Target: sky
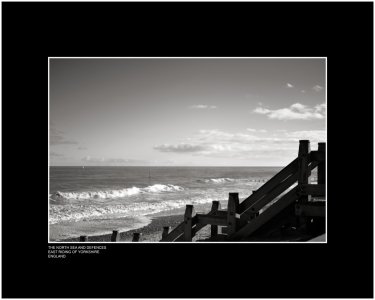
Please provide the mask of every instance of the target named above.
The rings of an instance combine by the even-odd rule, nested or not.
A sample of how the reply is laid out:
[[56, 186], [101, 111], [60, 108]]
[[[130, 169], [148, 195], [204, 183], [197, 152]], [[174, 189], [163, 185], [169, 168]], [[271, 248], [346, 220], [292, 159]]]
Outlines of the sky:
[[312, 150], [317, 149], [317, 142], [326, 142], [326, 70], [324, 58], [306, 59], [261, 59], [257, 58], [225, 59], [157, 59], [127, 58], [115, 59], [49, 58], [49, 146], [51, 166], [267, 166], [284, 166], [297, 156], [299, 139], [310, 139]]

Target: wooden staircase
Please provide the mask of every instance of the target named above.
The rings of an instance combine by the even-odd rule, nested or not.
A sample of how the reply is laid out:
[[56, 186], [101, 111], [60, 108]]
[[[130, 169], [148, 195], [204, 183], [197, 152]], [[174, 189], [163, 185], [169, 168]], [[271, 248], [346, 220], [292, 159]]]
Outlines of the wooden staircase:
[[[184, 221], [175, 228], [169, 232], [169, 227], [164, 227], [161, 242], [191, 241], [198, 232], [207, 225], [211, 225], [211, 236], [204, 241], [260, 241], [277, 240], [294, 241], [307, 240], [325, 233], [325, 219], [326, 209], [325, 192], [326, 188], [325, 181], [325, 143], [318, 143], [318, 151], [310, 151], [310, 140], [300, 140], [299, 145], [298, 157], [240, 203], [238, 193], [230, 193], [228, 201], [227, 210], [221, 210], [219, 201], [213, 201], [211, 211], [206, 214], [195, 213], [193, 205], [187, 205], [185, 210]], [[311, 171], [317, 168], [317, 184], [310, 184]]]

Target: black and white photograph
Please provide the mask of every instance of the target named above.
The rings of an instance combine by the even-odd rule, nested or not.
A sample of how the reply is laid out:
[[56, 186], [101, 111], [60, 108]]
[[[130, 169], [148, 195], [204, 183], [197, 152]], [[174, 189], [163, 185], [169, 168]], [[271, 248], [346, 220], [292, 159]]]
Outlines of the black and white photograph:
[[2, 76], [1, 285], [1, 298], [91, 299], [178, 298], [192, 299], [374, 298], [374, 264], [373, 72], [373, 2], [271, 1], [6, 1], [1, 3]]
[[59, 58], [49, 58], [49, 242], [262, 242], [326, 242], [326, 225], [325, 168], [327, 106], [326, 91], [326, 58], [190, 58]]

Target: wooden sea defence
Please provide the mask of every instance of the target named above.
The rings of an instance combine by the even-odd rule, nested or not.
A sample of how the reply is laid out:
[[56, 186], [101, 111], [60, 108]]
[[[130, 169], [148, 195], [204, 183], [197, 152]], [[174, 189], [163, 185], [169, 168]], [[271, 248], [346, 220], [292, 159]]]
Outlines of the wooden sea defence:
[[[184, 216], [184, 221], [171, 231], [169, 227], [164, 227], [161, 242], [176, 242], [181, 241], [190, 242], [203, 227], [211, 226], [210, 237], [200, 241], [306, 241], [325, 233], [326, 207], [325, 195], [326, 189], [325, 166], [326, 166], [325, 143], [319, 143], [317, 151], [310, 151], [310, 140], [300, 140], [299, 145], [298, 157], [245, 199], [240, 201], [238, 193], [229, 193], [227, 210], [221, 210], [219, 201], [213, 201], [210, 212], [204, 214], [196, 213], [192, 205], [187, 205]], [[311, 172], [317, 167], [317, 184], [310, 183]]]
[[[193, 205], [186, 205], [184, 220], [172, 230], [169, 226], [163, 227], [160, 242], [191, 242], [200, 230], [207, 226], [211, 227], [209, 238], [198, 240], [203, 241], [235, 242], [240, 241], [307, 241], [319, 236], [325, 236], [326, 208], [326, 143], [318, 143], [318, 150], [310, 151], [310, 140], [299, 140], [298, 157], [267, 181], [257, 191], [252, 191], [251, 195], [241, 201], [238, 193], [229, 193], [227, 209], [222, 211], [220, 201], [213, 201], [210, 211], [206, 214], [196, 213]], [[111, 236], [111, 242], [120, 242], [120, 231], [114, 230]], [[311, 172], [317, 168], [317, 179], [315, 184], [311, 184]], [[141, 233], [134, 232], [132, 242], [141, 242]], [[79, 242], [89, 242], [87, 236], [81, 236]]]

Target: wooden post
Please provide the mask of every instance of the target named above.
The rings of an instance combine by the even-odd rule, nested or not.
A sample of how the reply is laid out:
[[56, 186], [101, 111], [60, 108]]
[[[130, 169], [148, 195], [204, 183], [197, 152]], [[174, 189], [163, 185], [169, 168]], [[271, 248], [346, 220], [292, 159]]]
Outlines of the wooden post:
[[[220, 202], [218, 201], [212, 201], [211, 213], [212, 211], [213, 215], [216, 215], [216, 212], [221, 208], [220, 206]], [[216, 225], [211, 225], [211, 238], [217, 236], [218, 232], [218, 226]]]
[[[299, 143], [298, 162], [299, 172], [298, 183], [299, 185], [304, 184], [309, 184], [310, 182], [308, 167], [309, 162], [308, 158], [310, 151], [310, 141], [308, 140], [300, 140]], [[299, 202], [304, 203], [308, 202], [310, 200], [311, 196], [309, 195], [299, 196]]]
[[80, 236], [79, 241], [82, 242], [87, 242], [88, 241], [88, 237], [86, 236]]
[[186, 205], [186, 208], [184, 216], [184, 241], [192, 241], [192, 228], [193, 224], [192, 223], [192, 219], [195, 213], [193, 205]]
[[[318, 184], [325, 184], [325, 174], [326, 168], [325, 164], [326, 162], [324, 158], [323, 162], [320, 163], [317, 168], [318, 168], [318, 173], [317, 171], [318, 177], [318, 181], [317, 179]], [[326, 143], [318, 143], [318, 151], [322, 153], [324, 156], [325, 159], [326, 147]]]
[[162, 241], [167, 237], [170, 229], [170, 226], [164, 226], [163, 228], [162, 237]]
[[111, 242], [115, 242], [120, 241], [120, 235], [118, 230], [113, 230], [111, 238]]
[[140, 240], [141, 234], [142, 233], [133, 233], [133, 237], [132, 242], [138, 242]]
[[232, 234], [236, 232], [237, 226], [237, 214], [239, 203], [239, 194], [237, 193], [229, 193], [228, 205], [227, 210], [227, 217], [228, 231], [228, 235]]

